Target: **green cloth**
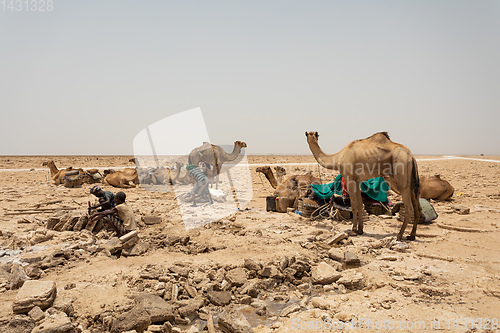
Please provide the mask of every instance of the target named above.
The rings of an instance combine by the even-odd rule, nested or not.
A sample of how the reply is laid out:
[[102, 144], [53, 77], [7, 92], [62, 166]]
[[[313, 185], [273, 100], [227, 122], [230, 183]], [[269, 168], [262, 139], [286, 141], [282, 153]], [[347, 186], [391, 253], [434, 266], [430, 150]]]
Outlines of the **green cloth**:
[[[377, 201], [384, 202], [388, 202], [387, 191], [389, 190], [389, 186], [382, 177], [378, 177], [372, 178], [366, 181], [362, 182], [360, 187], [362, 192], [372, 199]], [[315, 195], [321, 199], [329, 199], [333, 194], [342, 195], [342, 176], [339, 174], [335, 179], [333, 183], [325, 184], [312, 184], [312, 188]]]

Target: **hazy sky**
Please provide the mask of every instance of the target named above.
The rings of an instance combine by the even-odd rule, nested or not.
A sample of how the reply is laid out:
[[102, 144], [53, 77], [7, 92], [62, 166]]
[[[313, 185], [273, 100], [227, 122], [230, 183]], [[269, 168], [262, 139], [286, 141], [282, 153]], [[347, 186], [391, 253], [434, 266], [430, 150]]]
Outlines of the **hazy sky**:
[[[255, 1], [156, 1], [54, 0], [52, 12], [13, 11], [0, 5], [0, 155], [133, 154], [133, 138], [150, 124], [186, 110], [201, 108], [211, 142], [228, 145], [237, 140], [246, 141], [249, 154], [310, 154], [304, 131], [319, 131], [321, 147], [328, 153], [335, 153], [352, 140], [366, 137], [378, 131], [388, 131], [394, 141], [405, 144], [416, 154], [500, 154], [500, 0], [326, 1]], [[182, 136], [194, 135], [187, 125]]]

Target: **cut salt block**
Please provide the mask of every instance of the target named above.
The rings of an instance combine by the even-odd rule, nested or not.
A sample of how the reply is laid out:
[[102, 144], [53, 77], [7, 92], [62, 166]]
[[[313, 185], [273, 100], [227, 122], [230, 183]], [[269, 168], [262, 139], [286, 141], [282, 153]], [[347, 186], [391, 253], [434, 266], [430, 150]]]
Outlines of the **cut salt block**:
[[148, 215], [143, 217], [143, 222], [148, 225], [158, 224], [162, 222], [162, 218], [160, 216]]
[[120, 237], [119, 240], [123, 243], [138, 235], [138, 230], [134, 230]]

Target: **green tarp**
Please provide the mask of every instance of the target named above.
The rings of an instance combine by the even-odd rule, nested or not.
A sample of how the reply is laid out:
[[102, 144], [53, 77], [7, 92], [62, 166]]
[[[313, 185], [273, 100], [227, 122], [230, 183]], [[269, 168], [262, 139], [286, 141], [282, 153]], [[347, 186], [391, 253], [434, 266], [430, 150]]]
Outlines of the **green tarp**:
[[[381, 176], [376, 178], [371, 178], [366, 181], [362, 182], [360, 186], [362, 193], [364, 193], [369, 197], [374, 200], [382, 202], [388, 202], [387, 191], [389, 190], [389, 186]], [[312, 184], [313, 191], [316, 196], [322, 199], [328, 199], [334, 195], [332, 194], [342, 195], [342, 176], [339, 174], [335, 179], [333, 183], [315, 185], [317, 184]]]

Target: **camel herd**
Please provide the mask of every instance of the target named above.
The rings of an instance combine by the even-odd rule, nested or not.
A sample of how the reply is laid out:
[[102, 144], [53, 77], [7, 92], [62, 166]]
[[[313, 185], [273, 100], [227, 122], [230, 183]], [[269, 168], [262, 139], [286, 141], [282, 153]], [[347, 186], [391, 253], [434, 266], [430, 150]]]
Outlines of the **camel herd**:
[[[326, 154], [318, 144], [319, 134], [315, 132], [305, 132], [306, 140], [312, 153], [319, 165], [327, 169], [339, 171], [343, 177], [349, 194], [353, 216], [352, 234], [363, 234], [363, 223], [367, 218], [361, 198], [360, 183], [371, 178], [384, 177], [392, 190], [401, 195], [405, 209], [405, 218], [397, 237], [400, 241], [409, 222], [419, 220], [421, 212], [419, 197], [427, 199], [446, 200], [452, 196], [454, 189], [446, 180], [441, 179], [439, 175], [419, 177], [416, 159], [406, 146], [392, 141], [386, 132], [379, 132], [367, 138], [351, 142], [335, 154]], [[138, 183], [155, 185], [176, 184], [188, 184], [192, 182], [185, 169], [181, 161], [170, 167], [142, 167], [136, 158], [129, 160], [135, 164], [135, 168], [126, 168], [118, 171], [105, 169], [103, 179], [96, 169], [86, 170], [69, 168], [58, 170], [53, 161], [43, 162], [49, 169], [55, 185], [63, 184], [67, 173], [77, 171], [84, 183], [93, 183], [101, 181], [107, 185], [123, 188], [135, 187]], [[276, 177], [269, 165], [255, 169], [265, 176], [275, 190], [275, 196], [288, 198], [288, 206], [296, 209], [298, 200], [305, 197], [312, 184], [320, 184], [321, 180], [310, 173], [289, 176], [285, 180], [286, 170], [281, 167], [275, 167]], [[237, 160], [242, 148], [248, 147], [245, 142], [236, 141], [232, 152], [227, 154], [222, 147], [205, 142], [201, 146], [194, 148], [188, 156], [188, 163], [198, 165], [218, 187], [218, 177], [225, 162]], [[413, 223], [411, 234], [407, 237], [410, 241], [415, 239], [417, 223]]]

